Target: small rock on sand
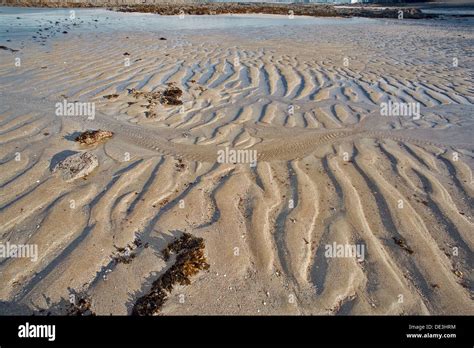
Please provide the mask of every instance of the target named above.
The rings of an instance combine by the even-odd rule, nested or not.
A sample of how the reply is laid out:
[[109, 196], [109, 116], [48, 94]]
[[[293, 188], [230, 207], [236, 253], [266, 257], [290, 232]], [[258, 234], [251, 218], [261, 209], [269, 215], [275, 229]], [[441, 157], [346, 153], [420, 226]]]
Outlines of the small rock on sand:
[[105, 139], [111, 138], [113, 136], [113, 132], [101, 130], [100, 129], [98, 130], [93, 130], [85, 131], [75, 138], [75, 142], [76, 141], [82, 144], [89, 145], [96, 144], [101, 141]]
[[98, 165], [98, 160], [97, 156], [90, 152], [85, 152], [81, 153], [78, 153], [68, 157], [61, 161], [53, 168], [52, 172], [54, 173], [59, 172], [64, 180], [68, 182], [72, 181], [76, 179], [84, 177], [91, 173]]

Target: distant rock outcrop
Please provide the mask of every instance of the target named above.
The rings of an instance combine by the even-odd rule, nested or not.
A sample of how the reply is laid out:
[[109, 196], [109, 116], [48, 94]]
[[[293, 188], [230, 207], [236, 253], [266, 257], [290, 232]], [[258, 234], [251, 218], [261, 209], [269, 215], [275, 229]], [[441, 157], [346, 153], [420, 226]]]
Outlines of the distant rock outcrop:
[[5, 4], [13, 6], [58, 7], [107, 7], [122, 12], [133, 12], [154, 13], [164, 15], [176, 15], [180, 14], [195, 15], [240, 14], [267, 14], [324, 17], [358, 17], [381, 18], [399, 18], [399, 11], [403, 11], [403, 18], [411, 19], [432, 18], [437, 16], [423, 13], [419, 9], [406, 7], [394, 7], [398, 4], [388, 8], [358, 4], [354, 6], [335, 7], [334, 4], [308, 3], [235, 2], [212, 2], [200, 0], [87, 0], [5, 0]]

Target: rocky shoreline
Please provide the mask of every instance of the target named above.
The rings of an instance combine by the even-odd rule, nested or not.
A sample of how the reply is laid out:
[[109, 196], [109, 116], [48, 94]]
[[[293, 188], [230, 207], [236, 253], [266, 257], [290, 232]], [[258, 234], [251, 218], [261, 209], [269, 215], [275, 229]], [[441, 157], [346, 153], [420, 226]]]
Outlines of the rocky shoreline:
[[181, 14], [198, 15], [242, 14], [262, 14], [285, 15], [322, 17], [357, 17], [380, 18], [399, 18], [399, 10], [403, 11], [403, 18], [414, 19], [420, 19], [433, 18], [436, 16], [422, 13], [420, 9], [408, 8], [351, 7], [338, 8], [332, 5], [316, 4], [273, 4], [251, 3], [209, 3], [207, 4], [171, 5], [142, 5], [124, 6], [113, 8], [114, 10], [122, 12], [135, 12], [152, 13], [164, 15], [177, 15]]
[[402, 16], [406, 19], [424, 19], [435, 18], [438, 16], [431, 14], [426, 14], [416, 8], [403, 6], [395, 7], [359, 6], [349, 6], [339, 7], [331, 5], [321, 4], [289, 4], [255, 3], [210, 3], [190, 2], [184, 1], [176, 3], [165, 3], [118, 5], [121, 3], [108, 1], [100, 2], [83, 1], [85, 2], [72, 2], [64, 1], [56, 2], [34, 1], [7, 1], [3, 4], [10, 6], [39, 7], [72, 7], [76, 8], [93, 7], [106, 7], [111, 10], [122, 12], [130, 12], [153, 13], [163, 15], [210, 15], [233, 14], [264, 14], [305, 16], [322, 17], [355, 17], [378, 18], [400, 18], [400, 11], [403, 12]]

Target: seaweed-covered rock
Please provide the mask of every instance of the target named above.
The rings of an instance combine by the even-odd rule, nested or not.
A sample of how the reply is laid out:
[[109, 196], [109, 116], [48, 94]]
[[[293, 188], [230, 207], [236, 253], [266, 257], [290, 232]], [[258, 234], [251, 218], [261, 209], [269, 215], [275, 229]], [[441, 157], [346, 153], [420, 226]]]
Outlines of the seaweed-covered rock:
[[89, 145], [91, 145], [96, 144], [105, 139], [111, 138], [113, 136], [113, 132], [101, 130], [100, 129], [98, 130], [92, 130], [86, 131], [80, 134], [75, 140], [76, 141], [82, 144]]

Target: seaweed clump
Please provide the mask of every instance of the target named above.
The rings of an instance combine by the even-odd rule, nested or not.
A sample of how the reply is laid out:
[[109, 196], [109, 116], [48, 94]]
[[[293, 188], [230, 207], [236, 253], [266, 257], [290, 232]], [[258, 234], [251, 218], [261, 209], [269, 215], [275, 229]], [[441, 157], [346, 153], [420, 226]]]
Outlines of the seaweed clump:
[[204, 254], [205, 247], [203, 238], [195, 237], [188, 233], [184, 233], [181, 237], [168, 245], [162, 252], [164, 260], [168, 262], [172, 253], [176, 254], [176, 261], [163, 275], [153, 282], [152, 286], [149, 292], [137, 300], [132, 310], [132, 315], [144, 316], [155, 315], [158, 313], [176, 284], [183, 285], [189, 285], [191, 282], [190, 278], [200, 272], [198, 271], [210, 269]]
[[131, 263], [136, 256], [136, 249], [141, 247], [148, 248], [149, 244], [147, 243], [143, 243], [137, 235], [135, 239], [130, 246], [130, 244], [126, 244], [128, 245], [124, 247], [118, 247], [114, 245], [115, 248], [117, 252], [112, 256], [112, 259], [116, 264], [121, 263], [127, 264]]
[[148, 104], [143, 106], [147, 109], [146, 116], [148, 118], [153, 118], [157, 117], [157, 113], [153, 110], [156, 105], [159, 104], [166, 106], [176, 106], [184, 104], [180, 98], [183, 96], [183, 91], [173, 83], [168, 83], [166, 88], [162, 90], [153, 92], [149, 92], [141, 91], [134, 89], [129, 89], [128, 92], [136, 99], [145, 99]]
[[184, 167], [186, 167], [181, 158], [178, 158], [177, 161], [177, 163], [175, 163], [176, 170], [179, 172], [180, 172], [186, 168]]
[[393, 237], [394, 242], [409, 254], [413, 254], [414, 252], [406, 243], [403, 239], [395, 237]]
[[84, 297], [80, 297], [78, 300], [73, 303], [69, 303], [71, 304], [67, 310], [67, 315], [70, 316], [95, 316], [96, 314], [91, 309], [91, 300], [89, 297], [85, 296]]
[[182, 95], [182, 90], [178, 87], [171, 84], [169, 84], [167, 89], [163, 91], [161, 99], [161, 103], [165, 105], [174, 105], [174, 106], [183, 104], [180, 98]]

